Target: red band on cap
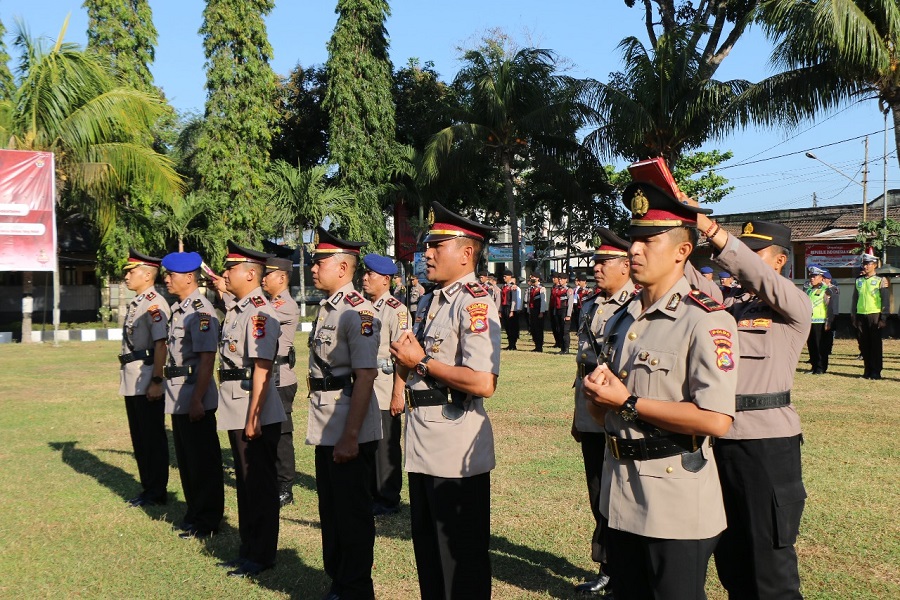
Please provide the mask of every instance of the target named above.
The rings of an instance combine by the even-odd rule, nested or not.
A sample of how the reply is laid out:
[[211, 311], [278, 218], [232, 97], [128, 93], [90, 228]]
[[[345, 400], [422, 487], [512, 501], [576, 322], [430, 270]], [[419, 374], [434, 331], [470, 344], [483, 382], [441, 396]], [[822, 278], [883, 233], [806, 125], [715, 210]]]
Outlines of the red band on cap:
[[359, 248], [349, 248], [337, 246], [337, 245], [325, 242], [320, 242], [315, 249], [315, 253], [342, 253], [359, 254]]
[[677, 213], [663, 209], [650, 209], [646, 214], [637, 219], [633, 219], [633, 224], [639, 224], [644, 221], [658, 221], [679, 220], [687, 224], [695, 225], [697, 221], [694, 213]]
[[458, 226], [460, 225], [446, 223], [437, 223], [432, 224], [428, 235], [441, 235], [456, 234], [475, 238], [480, 240], [484, 240], [484, 234]]

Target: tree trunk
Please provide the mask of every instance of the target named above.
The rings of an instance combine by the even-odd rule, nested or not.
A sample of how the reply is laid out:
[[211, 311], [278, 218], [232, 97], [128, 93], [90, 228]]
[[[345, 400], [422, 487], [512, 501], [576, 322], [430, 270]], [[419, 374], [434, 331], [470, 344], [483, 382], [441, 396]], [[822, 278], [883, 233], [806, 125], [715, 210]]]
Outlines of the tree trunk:
[[33, 271], [23, 272], [23, 287], [22, 310], [21, 343], [31, 343], [33, 303]]
[[183, 253], [184, 251], [184, 239], [182, 235], [178, 235], [178, 252]]
[[512, 240], [513, 264], [513, 272], [517, 282], [521, 279], [524, 275], [521, 269], [520, 252], [520, 244], [519, 231], [514, 190], [513, 185], [511, 163], [511, 159], [508, 152], [503, 152], [501, 157], [505, 190], [510, 220], [510, 228]]

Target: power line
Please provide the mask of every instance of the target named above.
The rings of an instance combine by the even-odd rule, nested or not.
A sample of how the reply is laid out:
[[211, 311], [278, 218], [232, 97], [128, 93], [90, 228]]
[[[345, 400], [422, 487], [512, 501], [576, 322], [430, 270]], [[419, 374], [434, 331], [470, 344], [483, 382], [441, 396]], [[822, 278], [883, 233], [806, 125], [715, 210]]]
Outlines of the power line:
[[775, 156], [767, 158], [744, 162], [715, 168], [716, 172], [737, 167], [750, 165], [804, 153], [810, 151], [828, 147], [865, 138], [865, 137], [878, 134], [883, 133], [883, 129], [871, 133], [858, 136], [806, 149]]

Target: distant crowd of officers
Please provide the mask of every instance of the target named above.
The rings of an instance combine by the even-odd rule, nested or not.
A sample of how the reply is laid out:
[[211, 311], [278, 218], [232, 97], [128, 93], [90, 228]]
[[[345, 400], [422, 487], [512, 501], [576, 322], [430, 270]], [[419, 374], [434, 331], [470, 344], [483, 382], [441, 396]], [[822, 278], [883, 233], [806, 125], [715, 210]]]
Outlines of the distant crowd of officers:
[[[790, 394], [802, 346], [809, 341], [813, 373], [826, 371], [829, 348], [814, 354], [833, 325], [836, 288], [826, 288], [816, 267], [805, 292], [780, 274], [789, 257], [790, 229], [778, 224], [751, 220], [737, 237], [726, 232], [691, 199], [674, 195], [647, 182], [634, 182], [622, 198], [633, 214], [626, 240], [603, 228], [593, 260], [594, 289], [580, 276], [572, 290], [565, 274], [555, 273], [549, 293], [536, 274], [521, 288], [508, 270], [501, 286], [486, 272], [475, 274], [491, 229], [434, 204], [425, 250], [425, 276], [436, 286], [428, 294], [414, 277], [405, 285], [393, 260], [373, 253], [359, 259], [363, 242], [344, 240], [318, 228], [312, 267], [313, 284], [325, 293], [309, 335], [307, 444], [313, 445], [324, 569], [331, 581], [326, 600], [373, 598], [374, 517], [399, 511], [403, 467], [407, 471], [412, 536], [420, 594], [423, 599], [490, 599], [490, 473], [495, 467], [494, 436], [484, 403], [496, 390], [501, 361], [501, 326], [507, 335], [507, 350], [517, 350], [521, 320], [527, 323], [537, 352], [542, 352], [545, 316], [561, 354], [569, 354], [570, 331], [577, 333], [572, 436], [581, 446], [590, 505], [595, 521], [590, 550], [598, 572], [573, 590], [580, 595], [677, 599], [702, 599], [710, 556], [730, 598], [801, 598], [795, 543], [806, 496], [801, 474], [802, 427]], [[240, 541], [237, 557], [221, 563], [232, 577], [254, 577], [275, 565], [280, 506], [293, 502], [294, 463], [291, 413], [297, 388], [294, 341], [300, 311], [288, 292], [293, 262], [230, 243], [222, 276], [210, 272], [197, 253], [172, 253], [160, 259], [132, 251], [125, 270], [126, 285], [136, 293], [124, 322], [121, 382], [142, 490], [129, 504], [143, 506], [167, 502], [168, 458], [164, 414], [171, 414], [175, 450], [187, 509], [177, 528], [182, 538], [205, 538], [218, 532], [224, 509], [222, 458], [216, 430], [226, 430], [234, 459]], [[853, 323], [858, 329], [868, 378], [881, 378], [880, 328], [884, 326], [886, 282], [875, 277], [868, 254], [854, 293]], [[702, 235], [709, 241], [715, 263], [727, 270], [720, 286], [688, 260]], [[160, 270], [175, 302], [170, 305], [153, 289]], [[218, 292], [215, 307], [199, 289], [204, 272]], [[353, 286], [362, 261], [362, 294]]]

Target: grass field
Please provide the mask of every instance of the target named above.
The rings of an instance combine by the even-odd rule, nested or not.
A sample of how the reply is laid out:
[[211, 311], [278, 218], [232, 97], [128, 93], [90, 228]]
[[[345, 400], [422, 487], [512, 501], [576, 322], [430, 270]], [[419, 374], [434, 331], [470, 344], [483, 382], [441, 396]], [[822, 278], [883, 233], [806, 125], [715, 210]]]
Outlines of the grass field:
[[[307, 418], [302, 396], [295, 416], [298, 471], [294, 505], [282, 510], [277, 568], [252, 581], [228, 579], [215, 562], [235, 555], [238, 542], [235, 492], [227, 440], [222, 438], [226, 461], [226, 522], [220, 534], [206, 542], [178, 539], [170, 525], [181, 518], [184, 507], [172, 452], [169, 505], [144, 510], [127, 508], [123, 501], [139, 493], [122, 399], [118, 395], [116, 342], [2, 346], [0, 356], [0, 598], [320, 598], [329, 584], [322, 570], [311, 448], [302, 445]], [[806, 443], [803, 452], [805, 482], [809, 495], [798, 544], [803, 590], [807, 598], [900, 598], [900, 530], [898, 486], [900, 471], [897, 404], [900, 376], [900, 341], [886, 340], [884, 381], [863, 381], [854, 343], [839, 339], [832, 359], [833, 373], [817, 377], [798, 371], [793, 397], [803, 419]], [[592, 520], [587, 502], [579, 449], [569, 435], [572, 404], [573, 357], [521, 352], [503, 352], [501, 384], [488, 406], [496, 433], [498, 466], [492, 477], [492, 560], [495, 598], [572, 598], [572, 585], [595, 571], [589, 557]], [[418, 597], [407, 506], [397, 515], [377, 521], [374, 576], [377, 596], [385, 600]], [[725, 598], [711, 567], [708, 589], [712, 598]]]

